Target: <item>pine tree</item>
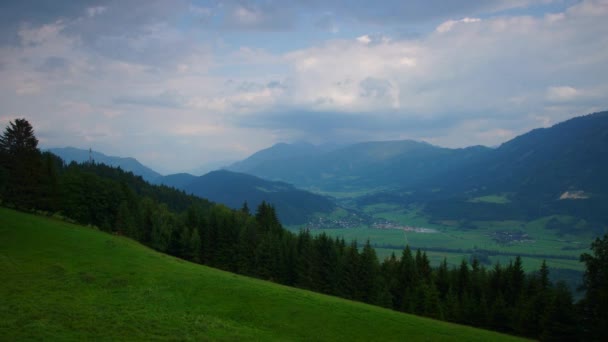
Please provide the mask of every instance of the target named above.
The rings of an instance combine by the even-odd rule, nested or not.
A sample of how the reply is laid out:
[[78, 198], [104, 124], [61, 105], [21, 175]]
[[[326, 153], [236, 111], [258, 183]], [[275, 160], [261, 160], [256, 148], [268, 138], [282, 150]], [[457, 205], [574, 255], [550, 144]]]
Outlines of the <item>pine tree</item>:
[[191, 231], [190, 238], [188, 242], [187, 251], [187, 257], [191, 260], [198, 263], [201, 262], [201, 241], [199, 233], [197, 228], [192, 228]]
[[0, 137], [0, 162], [6, 176], [4, 183], [4, 200], [11, 202], [18, 207], [26, 209], [31, 209], [36, 208], [41, 196], [41, 190], [40, 185], [42, 170], [40, 152], [37, 147], [38, 141], [34, 134], [33, 128], [27, 120], [23, 119], [17, 119], [13, 122], [10, 121], [3, 134]]
[[447, 296], [450, 287], [447, 260], [444, 256], [444, 259], [437, 270], [436, 280], [435, 283], [441, 300], [445, 300]]
[[314, 256], [313, 251], [312, 239], [308, 230], [301, 230], [297, 239], [297, 253], [298, 257], [297, 264], [297, 286], [306, 289], [314, 289], [314, 281], [315, 265], [313, 265]]
[[249, 209], [247, 201], [244, 201], [241, 209], [241, 212], [247, 215], [250, 215], [250, 209]]
[[458, 293], [461, 298], [465, 295], [468, 295], [470, 292], [470, 277], [469, 270], [467, 262], [463, 259], [461, 262], [460, 267], [458, 273], [458, 280], [457, 285]]
[[548, 289], [549, 288], [551, 284], [549, 278], [549, 270], [545, 260], [543, 260], [539, 273], [540, 279], [540, 284], [541, 288], [543, 291]]
[[[558, 282], [556, 286], [544, 316], [542, 325], [543, 329], [541, 340], [546, 341], [579, 341], [578, 320], [575, 308], [572, 301], [572, 297], [566, 284], [562, 282]], [[592, 340], [604, 340], [603, 336], [596, 335], [597, 339], [593, 338]]]
[[114, 227], [115, 231], [120, 234], [125, 235], [130, 237], [134, 237], [135, 229], [135, 221], [128, 204], [126, 200], [124, 200], [119, 204]]
[[353, 299], [360, 298], [360, 296], [357, 284], [357, 276], [359, 268], [359, 254], [356, 240], [353, 240], [349, 246], [345, 247], [344, 252], [340, 260], [338, 270], [338, 283], [337, 294], [342, 297], [349, 299]]
[[323, 233], [314, 239], [314, 264], [318, 266], [315, 268], [316, 272], [314, 275], [315, 283], [314, 288], [323, 293], [334, 293], [337, 281], [336, 276], [336, 270], [338, 262], [338, 258], [333, 241], [325, 234]]
[[13, 122], [9, 122], [9, 124], [6, 128], [4, 134], [0, 138], [0, 151], [11, 156], [17, 156], [32, 152], [37, 151], [38, 141], [34, 134], [33, 126], [25, 119], [17, 119]]
[[257, 225], [253, 218], [249, 217], [246, 221], [242, 223], [238, 238], [237, 249], [237, 269], [240, 274], [253, 275], [254, 273], [256, 257], [256, 251], [259, 241], [259, 235]]
[[369, 303], [376, 303], [378, 299], [380, 291], [379, 284], [379, 266], [377, 257], [374, 249], [371, 245], [368, 239], [364, 246], [360, 257], [359, 272], [359, 277], [358, 282], [362, 301]]
[[412, 306], [408, 303], [412, 298], [412, 291], [415, 287], [417, 285], [418, 279], [416, 272], [415, 260], [412, 255], [410, 247], [406, 246], [402, 253], [399, 270], [397, 296], [395, 299], [399, 310], [411, 311], [407, 308]]
[[581, 256], [580, 260], [585, 263], [586, 270], [584, 274], [584, 278], [583, 287], [586, 291], [585, 296], [582, 302], [583, 315], [585, 330], [585, 337], [591, 340], [602, 340], [605, 336], [605, 328], [608, 327], [608, 233], [602, 239], [598, 238], [591, 244], [592, 254], [585, 253]]

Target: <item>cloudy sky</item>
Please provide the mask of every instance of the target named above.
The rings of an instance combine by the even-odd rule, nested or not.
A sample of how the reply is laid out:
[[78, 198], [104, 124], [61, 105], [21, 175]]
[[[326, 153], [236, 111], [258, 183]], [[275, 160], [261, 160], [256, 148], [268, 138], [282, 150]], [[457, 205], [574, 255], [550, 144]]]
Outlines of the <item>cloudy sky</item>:
[[42, 147], [89, 147], [109, 155], [132, 156], [162, 173], [188, 171], [205, 164], [239, 159], [278, 142], [342, 143], [373, 140], [416, 139], [447, 147], [498, 144], [536, 127], [545, 127], [572, 117], [608, 108], [608, 1], [534, 0], [480, 0], [446, 1], [433, 0], [345, 1], [334, 0], [282, 1], [165, 1], [5, 0], [0, 2], [0, 126], [22, 116], [33, 124]]

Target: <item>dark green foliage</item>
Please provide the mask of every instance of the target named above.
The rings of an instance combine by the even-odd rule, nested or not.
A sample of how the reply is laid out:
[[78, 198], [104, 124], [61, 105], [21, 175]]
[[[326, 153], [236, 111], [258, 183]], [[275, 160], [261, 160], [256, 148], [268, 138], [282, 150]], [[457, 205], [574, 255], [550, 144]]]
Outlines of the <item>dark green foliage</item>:
[[[8, 171], [1, 161], [0, 162], [0, 204], [2, 201], [3, 195], [4, 193], [9, 180], [9, 175]], [[1, 159], [1, 155], [0, 153], [0, 157]]]
[[339, 254], [339, 262], [337, 274], [338, 279], [337, 284], [336, 294], [347, 299], [353, 299], [360, 298], [360, 290], [359, 292], [357, 281], [359, 265], [359, 254], [356, 241], [352, 241], [350, 245], [343, 248], [340, 256]]
[[37, 201], [43, 194], [42, 176], [43, 172], [42, 161], [40, 157], [40, 152], [37, 146], [38, 141], [34, 134], [33, 128], [27, 120], [23, 119], [17, 119], [13, 122], [10, 122], [3, 133], [0, 137], [0, 167], [4, 170], [0, 171], [3, 180], [0, 180], [0, 187], [3, 188], [3, 198], [8, 202], [17, 207], [27, 209], [31, 209], [39, 207]]
[[[608, 148], [608, 112], [601, 112], [571, 119], [549, 128], [537, 129], [510, 140], [481, 158], [466, 164], [461, 168], [452, 169], [418, 186], [417, 200], [426, 195], [427, 206], [424, 211], [436, 220], [452, 219], [464, 219], [472, 221], [493, 220], [529, 220], [552, 215], [568, 215], [594, 224], [589, 227], [601, 231], [608, 221], [608, 211], [604, 210], [608, 195], [608, 162], [604, 156]], [[509, 193], [509, 203], [474, 203], [470, 201], [471, 197]], [[562, 233], [571, 233], [575, 224], [554, 219], [548, 223], [548, 227]], [[588, 199], [559, 199], [564, 191], [584, 191]], [[429, 193], [422, 189], [441, 188], [441, 193]]]
[[95, 164], [103, 164], [122, 169], [127, 172], [142, 176], [143, 179], [149, 182], [154, 182], [162, 176], [155, 171], [143, 165], [133, 158], [127, 158], [108, 156], [98, 152], [70, 147], [66, 147], [64, 148], [55, 148], [49, 149], [49, 152], [59, 157], [67, 164], [74, 162], [79, 163], [87, 163], [91, 158]]
[[590, 340], [601, 340], [605, 338], [605, 328], [608, 327], [608, 235], [604, 235], [603, 239], [598, 238], [592, 243], [591, 247], [593, 254], [584, 253], [581, 257], [581, 261], [586, 264], [586, 271], [584, 275], [584, 280], [583, 287], [586, 291], [585, 296], [581, 304], [585, 330], [585, 337]]
[[34, 134], [33, 126], [25, 119], [17, 119], [13, 122], [9, 122], [9, 124], [6, 128], [2, 136], [0, 136], [0, 149], [2, 152], [12, 156], [22, 156], [25, 154], [37, 151], [38, 141]]
[[[543, 329], [540, 338], [545, 341], [576, 341], [580, 339], [580, 333], [578, 330], [578, 317], [574, 306], [572, 302], [572, 297], [567, 287], [564, 283], [559, 282], [552, 291], [550, 298], [542, 319], [541, 325]], [[606, 337], [602, 335], [596, 335], [591, 339], [599, 341]]]
[[375, 251], [371, 246], [369, 240], [368, 240], [364, 246], [359, 259], [359, 269], [357, 283], [359, 287], [359, 293], [360, 295], [359, 300], [370, 303], [378, 304], [379, 300], [379, 295], [381, 292], [379, 288], [379, 269], [378, 260]]

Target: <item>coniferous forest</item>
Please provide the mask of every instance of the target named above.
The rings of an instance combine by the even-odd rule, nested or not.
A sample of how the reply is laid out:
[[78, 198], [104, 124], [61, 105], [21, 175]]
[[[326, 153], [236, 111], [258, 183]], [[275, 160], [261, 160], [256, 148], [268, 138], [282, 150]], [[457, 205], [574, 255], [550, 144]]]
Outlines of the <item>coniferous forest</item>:
[[474, 259], [470, 263], [464, 260], [457, 268], [448, 267], [446, 260], [438, 267], [432, 267], [424, 251], [411, 251], [408, 246], [400, 254], [380, 261], [369, 242], [361, 243], [331, 238], [324, 234], [314, 235], [305, 230], [294, 233], [283, 228], [272, 204], [264, 203], [250, 210], [245, 202], [241, 210], [233, 210], [168, 187], [151, 185], [138, 176], [95, 162], [65, 165], [62, 160], [52, 154], [40, 152], [32, 126], [24, 119], [18, 119], [8, 125], [0, 138], [0, 204], [26, 211], [33, 211], [90, 226], [114, 234], [127, 236], [159, 251], [188, 260], [236, 273], [415, 314], [545, 340], [601, 340], [603, 329], [608, 323], [608, 235], [593, 242], [591, 254], [583, 254], [580, 261], [586, 264], [582, 300], [575, 302], [569, 288], [563, 283], [552, 283], [549, 279], [549, 268], [544, 264], [537, 272], [525, 273], [519, 256], [507, 264], [486, 268]]

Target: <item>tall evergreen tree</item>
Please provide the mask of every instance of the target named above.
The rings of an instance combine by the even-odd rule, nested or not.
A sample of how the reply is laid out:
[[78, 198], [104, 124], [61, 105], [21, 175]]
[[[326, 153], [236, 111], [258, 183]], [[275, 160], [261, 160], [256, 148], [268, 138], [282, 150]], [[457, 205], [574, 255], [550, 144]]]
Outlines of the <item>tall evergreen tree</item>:
[[[558, 282], [553, 292], [542, 322], [543, 331], [541, 336], [541, 340], [546, 341], [579, 341], [578, 319], [576, 315], [576, 311], [572, 301], [572, 297], [566, 284], [562, 282]], [[605, 336], [598, 336], [590, 340], [598, 341], [605, 340]]]
[[340, 259], [338, 270], [338, 285], [337, 294], [348, 299], [354, 299], [360, 297], [357, 281], [359, 266], [359, 257], [358, 248], [356, 240], [353, 240], [350, 245], [345, 247], [344, 252]]
[[438, 290], [440, 298], [443, 300], [446, 298], [450, 287], [449, 274], [447, 263], [447, 260], [444, 256], [444, 259], [437, 270], [436, 280], [435, 283]]
[[586, 269], [584, 276], [583, 288], [586, 292], [582, 304], [583, 315], [585, 331], [585, 337], [590, 340], [603, 340], [605, 337], [605, 330], [608, 325], [608, 234], [601, 238], [597, 238], [591, 245], [593, 254], [585, 253], [581, 256], [580, 260], [585, 263]]
[[4, 199], [11, 202], [15, 205], [27, 209], [36, 208], [41, 195], [40, 185], [42, 168], [40, 156], [40, 152], [38, 149], [38, 141], [34, 134], [34, 130], [30, 123], [25, 119], [16, 119], [13, 123], [11, 121], [0, 138], [0, 165], [5, 171], [7, 175], [4, 186]]
[[25, 119], [17, 119], [13, 122], [11, 121], [0, 138], [0, 151], [11, 156], [16, 156], [32, 152], [37, 151], [38, 141], [34, 134], [34, 130], [30, 123]]
[[379, 266], [377, 257], [374, 249], [371, 245], [369, 239], [364, 246], [360, 257], [359, 272], [359, 278], [358, 282], [362, 301], [370, 303], [376, 303], [378, 299], [378, 294], [380, 293], [379, 282]]
[[308, 230], [303, 230], [298, 234], [297, 241], [297, 284], [298, 286], [306, 289], [313, 289], [315, 281], [314, 278], [315, 270], [313, 245], [312, 238]]

